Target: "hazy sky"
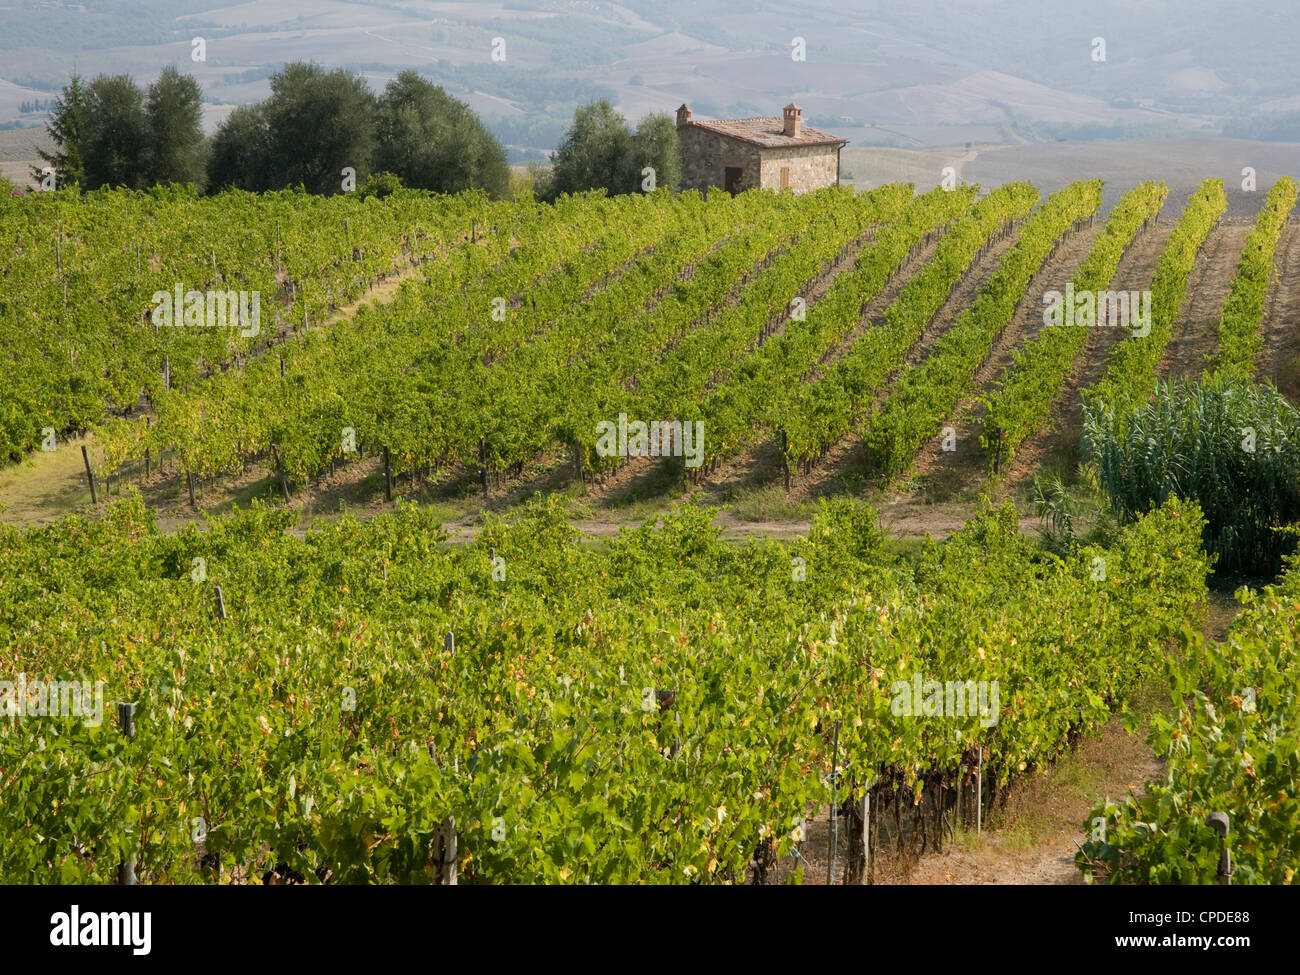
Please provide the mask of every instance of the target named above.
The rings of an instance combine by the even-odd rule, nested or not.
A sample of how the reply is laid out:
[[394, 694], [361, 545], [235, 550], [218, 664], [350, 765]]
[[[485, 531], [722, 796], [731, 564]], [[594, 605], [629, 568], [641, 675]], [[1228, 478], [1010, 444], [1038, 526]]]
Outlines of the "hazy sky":
[[623, 3], [513, 0], [508, 5], [484, 2], [277, 0], [221, 5], [221, 0], [90, 0], [76, 5], [17, 0], [0, 12], [0, 123], [40, 122], [35, 101], [57, 89], [74, 69], [86, 74], [126, 72], [145, 82], [171, 63], [195, 74], [204, 88], [210, 129], [234, 107], [265, 96], [268, 76], [288, 60], [312, 60], [359, 70], [379, 89], [399, 69], [414, 68], [465, 100], [512, 144], [544, 145], [580, 102], [606, 96], [631, 118], [689, 101], [699, 117], [774, 114], [793, 96], [813, 122], [871, 130], [877, 141], [935, 142], [935, 126], [971, 129], [974, 138], [1012, 140], [1021, 132], [1033, 138], [1072, 135], [1100, 126], [1157, 134], [1221, 131], [1226, 123], [1300, 109], [1300, 78], [1293, 65], [1300, 42], [1300, 3], [1243, 3], [1214, 0], [889, 0], [788, 0], [739, 4], [717, 0], [627, 0]]

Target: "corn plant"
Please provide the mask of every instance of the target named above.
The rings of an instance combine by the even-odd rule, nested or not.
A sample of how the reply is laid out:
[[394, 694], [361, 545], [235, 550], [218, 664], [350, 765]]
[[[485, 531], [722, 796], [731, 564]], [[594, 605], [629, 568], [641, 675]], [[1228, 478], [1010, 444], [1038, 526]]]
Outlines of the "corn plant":
[[1048, 481], [1034, 475], [1032, 501], [1043, 526], [1042, 530], [1045, 542], [1050, 549], [1061, 555], [1077, 548], [1078, 541], [1074, 531], [1074, 520], [1079, 508], [1078, 501], [1070, 496], [1059, 474], [1054, 474]]
[[1206, 517], [1205, 550], [1218, 557], [1217, 572], [1229, 575], [1274, 575], [1295, 541], [1278, 529], [1300, 518], [1300, 413], [1274, 387], [1227, 378], [1203, 384], [1185, 381], [1161, 384], [1151, 402], [1121, 423], [1116, 411], [1095, 400], [1084, 408], [1083, 457], [1095, 462], [1101, 486], [1124, 521], [1157, 507], [1172, 495], [1198, 501]]

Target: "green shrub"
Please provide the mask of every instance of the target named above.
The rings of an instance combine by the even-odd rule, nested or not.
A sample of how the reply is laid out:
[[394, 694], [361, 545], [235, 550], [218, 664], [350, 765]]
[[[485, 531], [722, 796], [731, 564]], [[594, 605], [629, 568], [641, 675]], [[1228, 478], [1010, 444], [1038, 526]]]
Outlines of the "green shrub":
[[1300, 413], [1273, 386], [1226, 378], [1203, 384], [1185, 381], [1162, 384], [1151, 402], [1118, 424], [1116, 413], [1097, 401], [1084, 407], [1083, 456], [1096, 464], [1100, 485], [1124, 521], [1157, 507], [1172, 495], [1198, 501], [1206, 517], [1205, 550], [1218, 557], [1217, 572], [1226, 575], [1274, 576], [1280, 569], [1283, 556], [1295, 546], [1293, 538], [1277, 530], [1300, 519]]

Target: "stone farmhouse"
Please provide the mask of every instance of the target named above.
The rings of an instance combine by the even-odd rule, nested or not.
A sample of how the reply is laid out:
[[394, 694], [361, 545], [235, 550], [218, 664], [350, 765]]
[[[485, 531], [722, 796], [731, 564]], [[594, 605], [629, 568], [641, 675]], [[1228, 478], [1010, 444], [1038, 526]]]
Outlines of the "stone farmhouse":
[[677, 111], [677, 125], [682, 157], [681, 189], [704, 190], [708, 187], [719, 187], [731, 193], [757, 188], [804, 193], [839, 183], [840, 151], [848, 141], [803, 125], [801, 108], [792, 103], [785, 107], [782, 117], [708, 121], [693, 121], [690, 110], [684, 103]]

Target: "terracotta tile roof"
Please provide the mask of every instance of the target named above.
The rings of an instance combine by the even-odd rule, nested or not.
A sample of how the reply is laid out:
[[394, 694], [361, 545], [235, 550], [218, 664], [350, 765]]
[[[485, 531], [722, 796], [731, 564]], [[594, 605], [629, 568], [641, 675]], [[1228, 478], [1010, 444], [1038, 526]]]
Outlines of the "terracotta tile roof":
[[848, 140], [802, 125], [799, 137], [785, 136], [783, 117], [728, 120], [704, 121], [692, 120], [689, 124], [738, 140], [766, 148], [782, 148], [798, 146], [847, 144]]

